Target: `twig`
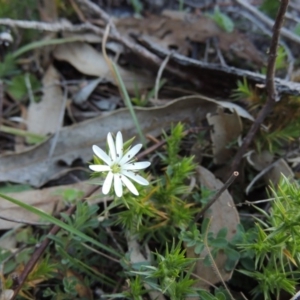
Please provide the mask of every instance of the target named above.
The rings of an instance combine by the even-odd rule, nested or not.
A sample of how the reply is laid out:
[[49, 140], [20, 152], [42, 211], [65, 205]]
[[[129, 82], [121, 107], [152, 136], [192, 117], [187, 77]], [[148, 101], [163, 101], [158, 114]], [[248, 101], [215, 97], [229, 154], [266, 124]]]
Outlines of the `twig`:
[[[30, 259], [25, 266], [23, 272], [20, 274], [19, 279], [18, 285], [14, 291], [14, 294], [11, 300], [14, 300], [17, 296], [19, 292], [24, 284], [28, 276], [33, 269], [40, 258], [48, 246], [51, 241], [50, 237], [46, 237], [43, 241], [36, 249], [32, 255]], [[87, 198], [89, 197], [99, 189], [99, 185], [95, 187], [91, 188], [82, 199], [82, 201]], [[60, 227], [56, 225], [54, 225], [50, 231], [48, 235], [55, 235], [60, 231]], [[65, 214], [69, 216], [73, 214], [76, 209], [76, 205], [73, 205], [67, 210]]]
[[[250, 13], [247, 11], [238, 9], [235, 7], [231, 8], [228, 8], [227, 11], [232, 12], [239, 14], [250, 21], [253, 24], [257, 27], [264, 33], [270, 36], [271, 38], [272, 34], [272, 31], [265, 26], [266, 25]], [[285, 79], [288, 80], [291, 78], [293, 72], [295, 61], [295, 59], [288, 45], [282, 40], [278, 43], [280, 43], [282, 47], [284, 47], [287, 57], [288, 62], [287, 73]]]
[[[148, 66], [154, 69], [158, 69], [162, 62], [162, 59], [160, 58], [145, 47], [144, 47], [137, 43], [133, 42], [123, 34], [120, 34], [116, 28], [109, 15], [104, 11], [96, 4], [89, 0], [73, 0], [76, 1], [83, 11], [88, 9], [89, 14], [96, 15], [110, 25], [110, 33], [109, 37], [114, 40], [121, 43], [123, 45], [138, 57], [142, 57], [145, 60], [147, 60]], [[190, 74], [182, 71], [175, 67], [168, 65], [166, 68], [166, 70], [184, 80], [192, 80]], [[193, 81], [194, 84], [198, 83], [198, 80]], [[168, 52], [166, 55], [170, 54]]]
[[[282, 0], [278, 11], [273, 29], [273, 33], [268, 60], [266, 79], [266, 83], [267, 99], [265, 104], [259, 113], [256, 119], [245, 138], [242, 145], [237, 152], [233, 160], [232, 167], [233, 172], [238, 169], [238, 166], [242, 158], [248, 147], [252, 141], [256, 133], [267, 116], [272, 110], [276, 102], [277, 98], [277, 94], [274, 81], [275, 70], [275, 66], [277, 51], [278, 44], [280, 35], [280, 28], [282, 27], [284, 16], [288, 6], [289, 0]], [[238, 0], [236, 1], [242, 1]]]
[[7, 18], [3, 19], [0, 19], [0, 25], [5, 25], [11, 27], [17, 27], [27, 29], [33, 29], [52, 32], [58, 32], [62, 31], [73, 32], [77, 32], [92, 31], [99, 34], [103, 34], [103, 30], [100, 28], [92, 24], [88, 23], [86, 23], [78, 25], [74, 25], [68, 22], [64, 21], [52, 23], [43, 22], [35, 21], [15, 20]]
[[165, 58], [160, 67], [158, 71], [155, 83], [155, 92], [154, 94], [155, 100], [158, 100], [158, 96], [160, 80], [164, 69], [165, 69], [167, 64], [169, 60], [173, 54], [171, 51]]
[[[244, 0], [235, 0], [236, 2], [252, 13], [263, 22], [270, 27], [274, 25], [274, 29], [276, 26], [276, 22], [278, 18], [278, 14], [277, 16], [274, 24], [274, 21], [270, 18], [258, 10], [248, 2]], [[292, 32], [286, 28], [281, 28], [281, 25], [280, 28], [280, 33], [285, 37], [296, 43], [300, 43], [300, 36], [297, 35]], [[281, 7], [285, 6], [286, 1], [281, 1]], [[284, 16], [286, 9], [285, 10], [283, 16]], [[287, 2], [286, 6], [286, 8], [288, 4]]]
[[195, 218], [195, 222], [197, 222], [204, 214], [218, 199], [222, 194], [233, 182], [239, 174], [237, 171], [235, 171], [224, 184], [217, 192], [209, 201], [204, 207], [197, 215]]

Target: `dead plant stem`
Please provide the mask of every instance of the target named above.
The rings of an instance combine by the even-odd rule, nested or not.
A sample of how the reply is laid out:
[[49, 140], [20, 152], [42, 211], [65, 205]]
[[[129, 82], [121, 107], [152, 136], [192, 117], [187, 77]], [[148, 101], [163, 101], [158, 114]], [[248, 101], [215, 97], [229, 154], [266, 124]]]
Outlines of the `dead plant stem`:
[[282, 0], [275, 20], [271, 42], [268, 60], [266, 79], [266, 83], [267, 99], [265, 104], [259, 113], [257, 118], [250, 129], [244, 140], [242, 145], [237, 152], [233, 160], [231, 171], [237, 170], [240, 163], [244, 154], [251, 143], [256, 133], [265, 119], [271, 112], [276, 102], [277, 98], [277, 94], [274, 80], [275, 72], [275, 65], [277, 53], [277, 49], [280, 35], [280, 31], [283, 24], [284, 17], [290, 0]]

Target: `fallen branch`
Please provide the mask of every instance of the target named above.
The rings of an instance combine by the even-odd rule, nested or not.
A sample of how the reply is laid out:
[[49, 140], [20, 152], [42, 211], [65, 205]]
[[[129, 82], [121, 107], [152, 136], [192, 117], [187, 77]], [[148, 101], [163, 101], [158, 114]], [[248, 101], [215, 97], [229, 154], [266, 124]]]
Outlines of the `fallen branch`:
[[103, 30], [100, 28], [92, 24], [88, 23], [86, 23], [78, 25], [74, 25], [66, 21], [51, 23], [35, 21], [16, 20], [12, 19], [4, 18], [6, 19], [0, 19], [0, 25], [5, 25], [5, 26], [22, 28], [27, 29], [34, 29], [42, 31], [57, 32], [77, 32], [92, 31], [98, 34], [103, 34]]

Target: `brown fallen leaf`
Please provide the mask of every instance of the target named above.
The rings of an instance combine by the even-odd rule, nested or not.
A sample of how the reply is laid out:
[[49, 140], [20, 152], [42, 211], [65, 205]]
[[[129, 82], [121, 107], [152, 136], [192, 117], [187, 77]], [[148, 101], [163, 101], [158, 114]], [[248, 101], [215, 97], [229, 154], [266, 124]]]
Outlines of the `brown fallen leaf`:
[[[18, 200], [42, 210], [48, 214], [52, 214], [61, 210], [64, 206], [61, 195], [58, 195], [58, 191], [60, 193], [69, 189], [76, 189], [81, 191], [84, 193], [88, 191], [92, 186], [86, 182], [80, 182], [74, 184], [52, 187], [39, 190], [34, 190], [19, 192], [11, 193], [7, 193], [7, 196], [18, 199]], [[0, 216], [16, 220], [28, 222], [43, 222], [40, 217], [8, 201], [0, 199]], [[20, 223], [11, 222], [4, 220], [0, 218], [0, 230], [8, 229], [13, 228], [20, 226]]]
[[282, 157], [281, 159], [279, 159], [272, 169], [265, 175], [265, 180], [267, 184], [270, 184], [271, 183], [276, 186], [279, 183], [280, 179], [282, 176], [283, 175], [288, 178], [292, 181], [294, 180], [295, 176], [293, 171], [287, 163]]
[[229, 144], [233, 142], [238, 138], [242, 131], [242, 124], [241, 120], [239, 116], [235, 111], [231, 114], [224, 113], [223, 108], [218, 108], [217, 114], [208, 114], [207, 117], [208, 123], [213, 126], [212, 130], [210, 131], [213, 144], [213, 148], [214, 164], [222, 164], [228, 162], [234, 153], [232, 149], [228, 148]]
[[191, 41], [195, 42], [204, 43], [210, 38], [216, 38], [218, 41], [218, 45], [222, 51], [230, 56], [231, 53], [240, 58], [255, 63], [261, 67], [263, 63], [262, 55], [256, 48], [246, 35], [241, 33], [236, 30], [230, 33], [224, 31], [211, 19], [203, 15], [200, 17], [182, 12], [165, 11], [162, 16], [152, 15], [146, 18], [141, 19], [133, 18], [123, 18], [116, 21], [117, 29], [124, 34], [137, 36], [139, 40], [144, 38], [149, 39], [167, 49], [172, 49], [175, 45], [178, 52], [186, 56], [191, 47], [187, 41]]
[[[114, 83], [114, 79], [111, 73], [111, 71], [104, 58], [102, 54], [94, 49], [93, 47], [88, 44], [80, 42], [76, 42], [74, 43], [68, 43], [57, 46], [53, 52], [53, 56], [58, 60], [63, 60], [69, 62], [73, 66], [79, 71], [84, 74], [103, 78], [110, 82]], [[118, 68], [120, 75], [123, 80], [127, 90], [130, 92], [134, 92], [138, 89], [141, 90], [154, 87], [154, 78], [148, 73], [140, 69], [138, 70], [130, 71], [118, 65]]]
[[[58, 135], [56, 146], [50, 159], [48, 159], [49, 150], [53, 142], [54, 138], [52, 137], [40, 144], [26, 151], [19, 153], [0, 156], [0, 182], [7, 181], [22, 183], [26, 183], [36, 187], [39, 187], [72, 164], [73, 161], [77, 159], [87, 162], [93, 157], [92, 145], [97, 145], [101, 147], [105, 147], [107, 134], [109, 131], [114, 132], [121, 130], [125, 140], [130, 138], [136, 135], [136, 129], [128, 109], [124, 108], [93, 119], [63, 128]], [[136, 114], [142, 130], [144, 134], [149, 134], [155, 136], [161, 134], [161, 128], [168, 129], [172, 123], [183, 122], [189, 123], [197, 126], [201, 126], [201, 121], [206, 118], [207, 113], [216, 111], [218, 105], [217, 102], [209, 101], [197, 97], [184, 100], [175, 100], [164, 106], [156, 108], [136, 108]]]
[[252, 180], [248, 185], [245, 191], [247, 195], [254, 185], [259, 179], [263, 178], [267, 185], [272, 185], [277, 186], [279, 182], [282, 175], [288, 178], [293, 182], [295, 175], [293, 171], [286, 161], [282, 158], [278, 159], [277, 161], [273, 162], [274, 156], [273, 154], [266, 150], [265, 150], [260, 153], [252, 152], [247, 158], [248, 162], [257, 170], [260, 171]]
[[[236, 232], [237, 226], [240, 222], [237, 210], [236, 210], [234, 202], [228, 191], [226, 190], [204, 215], [205, 218], [210, 218], [211, 220], [209, 231], [214, 233], [214, 236], [224, 227], [228, 229], [227, 236], [228, 241], [232, 239]], [[206, 266], [202, 260], [209, 254], [206, 248], [200, 255], [195, 267], [194, 272], [200, 277], [213, 284], [215, 284], [221, 281], [215, 270], [210, 266]], [[200, 165], [196, 170], [196, 172], [201, 186], [213, 191], [219, 190], [224, 184], [214, 176], [210, 171]], [[225, 254], [220, 251], [214, 261], [224, 281], [226, 281], [230, 279], [232, 275], [232, 271], [228, 273], [224, 268], [227, 258]], [[205, 282], [201, 280], [197, 281], [195, 286], [205, 289], [209, 289], [209, 285]], [[194, 248], [187, 248], [187, 257], [197, 257], [194, 252]]]
[[61, 113], [61, 110], [65, 110], [62, 106], [63, 100], [63, 93], [61, 88], [58, 84], [59, 82], [60, 76], [56, 69], [51, 64], [47, 70], [43, 78], [43, 96], [40, 102], [31, 102], [28, 108], [27, 117], [27, 127], [28, 131], [33, 133], [42, 135], [46, 135], [50, 133], [54, 133], [58, 128], [59, 117]]

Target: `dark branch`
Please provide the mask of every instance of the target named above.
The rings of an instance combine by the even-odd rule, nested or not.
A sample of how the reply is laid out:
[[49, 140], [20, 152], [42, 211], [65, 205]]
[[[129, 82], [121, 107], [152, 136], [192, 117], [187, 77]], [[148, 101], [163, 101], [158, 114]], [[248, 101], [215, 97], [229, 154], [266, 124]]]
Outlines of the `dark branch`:
[[277, 94], [275, 85], [274, 81], [275, 71], [275, 65], [277, 53], [277, 49], [280, 35], [280, 31], [283, 24], [285, 13], [289, 4], [289, 0], [281, 0], [281, 2], [276, 18], [273, 28], [273, 33], [270, 48], [268, 60], [266, 79], [267, 100], [265, 104], [259, 113], [256, 119], [245, 138], [242, 145], [237, 152], [233, 160], [232, 166], [232, 170], [237, 170], [238, 166], [241, 161], [243, 156], [247, 150], [253, 139], [256, 133], [265, 119], [269, 114], [272, 110], [276, 102], [277, 98]]

